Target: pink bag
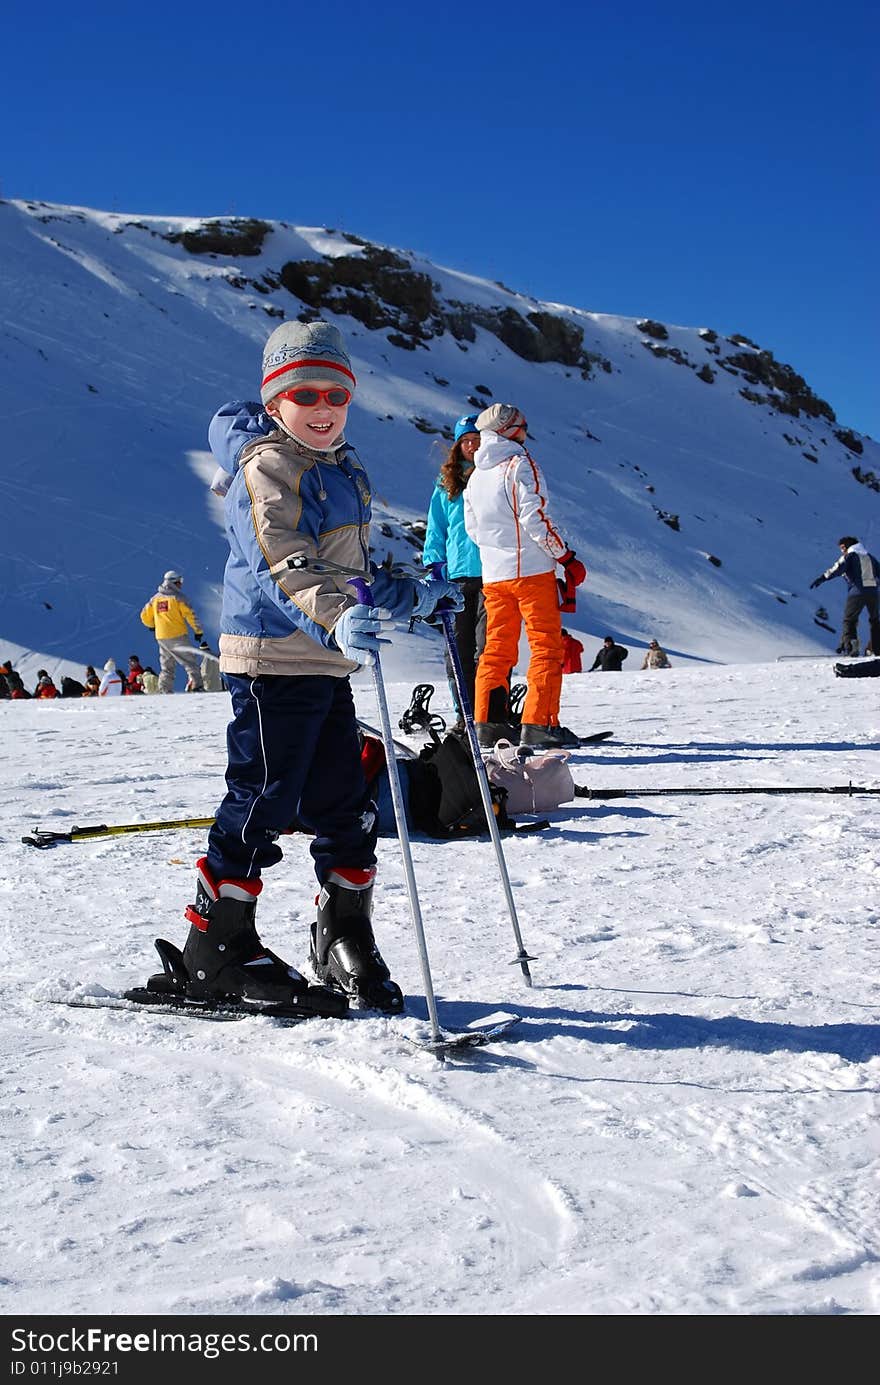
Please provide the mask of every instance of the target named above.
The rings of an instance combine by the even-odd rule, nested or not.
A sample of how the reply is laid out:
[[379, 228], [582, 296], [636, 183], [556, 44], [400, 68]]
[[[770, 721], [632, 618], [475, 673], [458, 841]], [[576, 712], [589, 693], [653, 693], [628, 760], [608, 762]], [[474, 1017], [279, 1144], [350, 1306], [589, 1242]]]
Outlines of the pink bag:
[[568, 765], [569, 753], [563, 750], [533, 750], [528, 747], [513, 746], [508, 740], [500, 740], [491, 751], [484, 751], [483, 756], [490, 782], [507, 790], [506, 810], [509, 814], [546, 812], [575, 799], [575, 786]]

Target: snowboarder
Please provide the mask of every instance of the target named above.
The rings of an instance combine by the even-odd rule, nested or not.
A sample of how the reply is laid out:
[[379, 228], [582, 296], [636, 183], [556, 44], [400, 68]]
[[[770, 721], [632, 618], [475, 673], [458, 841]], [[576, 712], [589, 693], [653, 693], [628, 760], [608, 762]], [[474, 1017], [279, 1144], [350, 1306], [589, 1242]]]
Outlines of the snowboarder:
[[870, 643], [873, 650], [880, 648], [880, 606], [878, 602], [878, 587], [880, 583], [880, 564], [854, 536], [843, 536], [838, 541], [841, 557], [810, 584], [811, 591], [826, 581], [841, 575], [845, 578], [848, 590], [843, 615], [842, 638], [835, 652], [857, 656], [859, 651], [857, 625], [860, 612], [867, 608], [870, 630]]
[[[476, 670], [485, 640], [486, 621], [482, 587], [482, 572], [479, 549], [466, 532], [464, 522], [464, 492], [474, 468], [473, 458], [480, 444], [480, 434], [476, 427], [476, 414], [460, 417], [455, 425], [453, 443], [443, 464], [429, 506], [422, 560], [425, 566], [444, 562], [447, 577], [460, 588], [464, 601], [463, 609], [455, 617], [455, 639], [465, 677], [465, 686], [471, 715], [474, 709]], [[455, 734], [464, 733], [464, 718], [460, 707], [450, 657], [447, 651], [446, 671], [458, 719], [452, 729]]]
[[662, 669], [672, 667], [666, 653], [660, 646], [656, 639], [652, 639], [647, 648], [641, 668], [642, 670], [658, 668]]
[[528, 687], [519, 735], [520, 744], [541, 748], [578, 744], [577, 738], [559, 723], [563, 654], [558, 586], [554, 573], [558, 563], [574, 587], [585, 581], [586, 569], [549, 517], [544, 476], [524, 445], [528, 430], [525, 416], [512, 404], [494, 404], [477, 416], [481, 444], [474, 457], [475, 468], [464, 494], [465, 529], [480, 549], [486, 617], [486, 640], [477, 671], [474, 713], [480, 745], [492, 746], [501, 738], [516, 740], [516, 731], [504, 719], [508, 709], [509, 671], [516, 663], [520, 634], [524, 622], [531, 656], [527, 677]]
[[624, 647], [617, 644], [611, 635], [606, 635], [589, 671], [621, 671], [623, 662], [628, 656], [628, 650]]
[[[403, 998], [375, 944], [371, 921], [377, 818], [364, 782], [350, 676], [379, 649], [384, 619], [428, 616], [447, 597], [457, 610], [461, 592], [447, 580], [396, 578], [369, 566], [370, 485], [364, 469], [344, 434], [356, 379], [343, 337], [335, 325], [293, 321], [276, 328], [264, 347], [260, 409], [249, 404], [227, 405], [213, 418], [208, 437], [231, 480], [225, 502], [229, 555], [224, 582], [220, 666], [232, 697], [233, 719], [228, 729], [227, 789], [197, 868], [196, 901], [184, 911], [191, 927], [182, 953], [163, 942], [166, 975], [150, 978], [149, 989], [171, 991], [182, 984], [190, 999], [284, 1006], [302, 1015], [343, 1015], [349, 1004], [394, 1013], [403, 1009]], [[283, 858], [276, 838], [296, 819], [314, 834], [311, 848], [319, 889], [316, 921], [311, 925], [310, 964], [317, 986], [264, 947], [254, 926], [262, 872]], [[376, 606], [358, 604], [348, 580], [369, 573]]]
[[155, 631], [159, 652], [160, 669], [159, 693], [173, 694], [176, 667], [178, 663], [184, 667], [196, 690], [203, 690], [197, 653], [182, 642], [188, 638], [188, 625], [197, 644], [204, 644], [204, 634], [192, 608], [182, 594], [183, 577], [174, 569], [165, 572], [158, 590], [143, 607], [140, 617], [143, 624]]

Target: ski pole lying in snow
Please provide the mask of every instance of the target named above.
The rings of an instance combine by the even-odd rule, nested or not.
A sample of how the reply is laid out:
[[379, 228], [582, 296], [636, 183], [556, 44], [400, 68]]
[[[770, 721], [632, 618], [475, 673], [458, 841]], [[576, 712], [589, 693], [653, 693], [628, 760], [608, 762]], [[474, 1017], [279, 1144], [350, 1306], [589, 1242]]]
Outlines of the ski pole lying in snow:
[[[520, 965], [526, 985], [531, 987], [532, 980], [528, 962], [535, 959], [526, 952], [521, 934], [512, 890], [492, 801], [488, 776], [477, 739], [473, 716], [464, 683], [464, 674], [454, 632], [454, 612], [440, 608], [436, 611], [442, 623], [460, 707], [465, 725], [488, 828], [494, 847], [517, 947], [517, 956], [512, 960]], [[431, 568], [435, 576], [442, 578], [444, 574], [444, 563], [434, 563]]]
[[849, 796], [861, 794], [880, 794], [880, 788], [855, 787], [851, 783], [845, 786], [790, 787], [784, 786], [682, 788], [659, 788], [598, 790], [583, 786], [575, 786], [575, 796], [590, 799], [606, 800], [627, 797], [662, 796], [680, 795], [684, 796], [703, 795], [760, 794], [790, 795], [795, 794], [843, 794]]
[[205, 817], [116, 825], [98, 825], [83, 827], [74, 827], [65, 832], [46, 830], [34, 828], [32, 834], [21, 837], [22, 843], [32, 845], [39, 848], [48, 848], [59, 843], [89, 840], [100, 837], [183, 828], [197, 828], [210, 827], [216, 820], [212, 817]]

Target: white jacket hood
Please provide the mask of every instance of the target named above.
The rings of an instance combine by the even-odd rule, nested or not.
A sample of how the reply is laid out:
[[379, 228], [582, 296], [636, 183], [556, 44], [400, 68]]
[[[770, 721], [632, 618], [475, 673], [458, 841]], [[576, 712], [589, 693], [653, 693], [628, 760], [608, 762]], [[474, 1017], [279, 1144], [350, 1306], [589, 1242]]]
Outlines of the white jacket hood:
[[504, 461], [514, 456], [526, 456], [525, 449], [519, 444], [509, 439], [504, 438], [493, 432], [482, 432], [480, 446], [474, 457], [474, 467], [480, 470], [488, 470], [499, 465]]

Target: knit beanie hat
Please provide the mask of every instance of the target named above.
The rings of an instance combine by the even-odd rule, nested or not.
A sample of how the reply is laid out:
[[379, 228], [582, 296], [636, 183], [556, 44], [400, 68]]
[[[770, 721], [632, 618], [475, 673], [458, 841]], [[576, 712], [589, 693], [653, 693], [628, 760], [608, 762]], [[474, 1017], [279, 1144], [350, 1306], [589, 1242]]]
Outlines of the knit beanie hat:
[[510, 404], [497, 403], [484, 410], [477, 416], [476, 423], [477, 428], [480, 432], [490, 431], [506, 438], [511, 438], [518, 431], [527, 427], [525, 416], [514, 406]]
[[354, 390], [356, 381], [342, 335], [337, 327], [322, 321], [306, 323], [292, 321], [281, 324], [269, 337], [263, 352], [261, 398], [264, 406], [281, 392], [316, 379], [325, 378], [336, 380], [350, 391]]
[[477, 416], [473, 414], [459, 418], [454, 427], [454, 441], [456, 442], [468, 434], [478, 432], [477, 423]]
[[112, 659], [108, 659], [105, 663], [103, 667], [105, 672], [115, 671], [116, 667], [116, 662]]

